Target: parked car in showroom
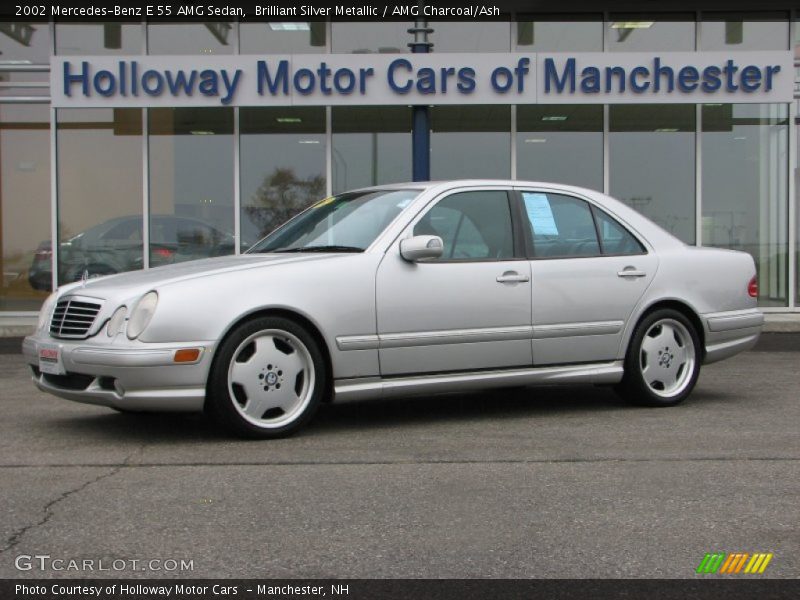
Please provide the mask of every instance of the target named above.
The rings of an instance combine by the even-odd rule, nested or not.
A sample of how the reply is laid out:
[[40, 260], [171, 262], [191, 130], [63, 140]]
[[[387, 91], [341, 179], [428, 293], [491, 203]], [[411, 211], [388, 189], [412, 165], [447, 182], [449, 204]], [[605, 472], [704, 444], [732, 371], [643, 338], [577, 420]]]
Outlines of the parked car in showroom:
[[530, 384], [585, 383], [614, 385], [632, 403], [667, 407], [683, 401], [695, 386], [701, 365], [724, 359], [754, 346], [760, 334], [764, 316], [756, 307], [758, 288], [753, 258], [742, 252], [687, 246], [626, 205], [600, 193], [571, 186], [519, 181], [468, 180], [388, 185], [344, 193], [316, 203], [240, 255], [199, 260], [70, 284], [51, 295], [42, 308], [37, 332], [24, 340], [23, 348], [37, 387], [60, 397], [127, 411], [206, 411], [215, 421], [242, 436], [270, 438], [292, 433], [310, 420], [321, 402]]
[[[81, 279], [85, 273], [91, 278], [141, 269], [143, 258], [143, 224], [141, 215], [131, 215], [111, 219], [90, 228], [64, 241], [59, 248], [59, 281], [67, 283]], [[200, 258], [230, 254], [234, 252], [234, 236], [197, 219], [171, 215], [153, 215], [150, 220], [151, 266], [156, 266]], [[28, 277], [33, 289], [50, 291], [52, 287], [52, 245], [50, 239], [40, 243], [34, 254]]]

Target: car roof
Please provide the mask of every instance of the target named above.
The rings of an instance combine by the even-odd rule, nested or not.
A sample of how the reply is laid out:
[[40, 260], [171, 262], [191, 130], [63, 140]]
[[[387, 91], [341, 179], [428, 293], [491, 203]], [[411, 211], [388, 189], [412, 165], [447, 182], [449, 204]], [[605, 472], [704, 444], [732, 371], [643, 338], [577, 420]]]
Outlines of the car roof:
[[527, 187], [531, 187], [571, 191], [586, 195], [600, 194], [597, 190], [553, 182], [520, 180], [504, 179], [456, 179], [452, 180], [420, 181], [385, 184], [364, 187], [348, 191], [389, 190], [399, 190], [410, 189], [424, 191], [435, 189], [442, 191], [455, 188], [481, 186]]

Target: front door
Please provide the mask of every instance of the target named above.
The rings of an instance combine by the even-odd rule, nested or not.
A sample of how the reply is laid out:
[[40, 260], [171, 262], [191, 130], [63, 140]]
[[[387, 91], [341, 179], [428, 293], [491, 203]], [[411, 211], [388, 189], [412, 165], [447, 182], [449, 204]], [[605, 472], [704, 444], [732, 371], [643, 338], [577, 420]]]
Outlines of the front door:
[[443, 254], [440, 259], [411, 263], [400, 257], [398, 240], [389, 250], [377, 271], [377, 323], [380, 340], [380, 367], [382, 376], [531, 366], [531, 298], [530, 263], [524, 256], [523, 240], [515, 239], [509, 193], [506, 189], [492, 188], [453, 192], [440, 199], [411, 224], [400, 239], [414, 235], [438, 235], [444, 242]]

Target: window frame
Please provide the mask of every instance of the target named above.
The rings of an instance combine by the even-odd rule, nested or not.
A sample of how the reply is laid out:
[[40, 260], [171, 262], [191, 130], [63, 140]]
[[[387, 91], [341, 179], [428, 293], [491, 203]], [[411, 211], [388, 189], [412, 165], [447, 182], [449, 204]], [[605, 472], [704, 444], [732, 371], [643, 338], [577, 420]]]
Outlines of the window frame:
[[[474, 187], [450, 190], [437, 197], [420, 211], [409, 224], [405, 231], [413, 237], [415, 228], [422, 219], [441, 202], [450, 197], [462, 193], [485, 192], [499, 192], [504, 193], [508, 204], [512, 238], [512, 256], [504, 258], [475, 258], [429, 259], [419, 261], [424, 264], [483, 263], [491, 262], [500, 263], [527, 260], [527, 254], [523, 223], [520, 219], [519, 207], [514, 197], [514, 190], [510, 187], [480, 187]], [[405, 238], [401, 235], [400, 240]]]
[[[524, 188], [520, 187], [512, 190], [517, 213], [521, 226], [521, 235], [524, 240], [527, 260], [544, 260], [587, 259], [610, 257], [643, 256], [649, 254], [649, 245], [644, 242], [640, 236], [635, 233], [625, 224], [606, 210], [602, 208], [589, 198], [565, 191], [552, 189]], [[537, 256], [529, 220], [525, 212], [523, 194], [528, 192], [532, 193], [551, 194], [563, 196], [588, 204], [600, 253], [592, 255]], [[601, 212], [618, 225], [636, 240], [644, 251], [633, 254], [606, 253], [604, 248], [596, 211]]]
[[[642, 256], [648, 254], [647, 248], [636, 235], [633, 234], [628, 227], [627, 227], [607, 212], [593, 203], [589, 203], [594, 223], [601, 252], [601, 256], [617, 257], [632, 256]], [[635, 240], [641, 249], [641, 252], [629, 253], [607, 253], [605, 249], [599, 221], [598, 217], [598, 213], [602, 213], [607, 219], [618, 226]]]

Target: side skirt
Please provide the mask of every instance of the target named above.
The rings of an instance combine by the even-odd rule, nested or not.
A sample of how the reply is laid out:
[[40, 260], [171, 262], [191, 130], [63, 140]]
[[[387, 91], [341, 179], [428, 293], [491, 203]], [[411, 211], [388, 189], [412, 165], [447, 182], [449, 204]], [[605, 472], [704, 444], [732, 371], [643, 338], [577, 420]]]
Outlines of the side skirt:
[[344, 400], [386, 398], [411, 394], [451, 392], [511, 386], [542, 384], [575, 384], [579, 383], [606, 384], [618, 383], [623, 377], [623, 361], [517, 369], [436, 374], [386, 378], [375, 377], [346, 379], [334, 381], [334, 400]]

